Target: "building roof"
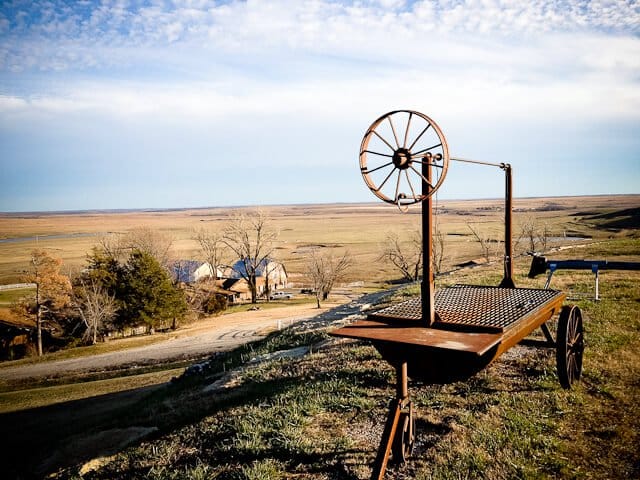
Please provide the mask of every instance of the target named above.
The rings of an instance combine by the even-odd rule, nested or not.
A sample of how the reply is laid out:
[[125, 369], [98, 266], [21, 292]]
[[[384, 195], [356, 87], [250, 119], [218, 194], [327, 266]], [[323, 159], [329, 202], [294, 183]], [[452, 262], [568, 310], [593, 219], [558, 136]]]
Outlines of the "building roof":
[[[248, 276], [246, 268], [247, 265], [251, 265], [252, 260], [248, 259], [247, 260], [239, 259], [232, 266], [232, 273], [234, 278], [239, 278]], [[258, 265], [255, 272], [256, 276], [260, 277], [265, 276], [265, 272], [267, 267], [270, 263], [280, 263], [268, 258], [264, 258]]]
[[202, 263], [194, 260], [178, 260], [172, 265], [171, 272], [174, 278], [178, 281], [187, 283], [195, 281], [194, 275], [195, 271], [202, 265]]

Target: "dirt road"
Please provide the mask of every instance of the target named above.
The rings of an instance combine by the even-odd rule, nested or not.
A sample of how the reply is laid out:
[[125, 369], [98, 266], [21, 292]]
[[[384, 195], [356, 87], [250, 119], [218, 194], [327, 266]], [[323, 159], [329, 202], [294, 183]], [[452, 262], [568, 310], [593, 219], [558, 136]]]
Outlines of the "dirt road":
[[307, 320], [336, 306], [336, 303], [327, 303], [319, 310], [312, 304], [299, 305], [229, 314], [200, 320], [167, 335], [165, 340], [150, 345], [86, 357], [0, 368], [0, 378], [6, 381], [12, 381], [33, 378], [57, 377], [122, 368], [126, 366], [144, 365], [205, 356], [215, 352], [229, 350], [241, 344], [261, 338], [273, 330], [291, 325], [302, 320]]

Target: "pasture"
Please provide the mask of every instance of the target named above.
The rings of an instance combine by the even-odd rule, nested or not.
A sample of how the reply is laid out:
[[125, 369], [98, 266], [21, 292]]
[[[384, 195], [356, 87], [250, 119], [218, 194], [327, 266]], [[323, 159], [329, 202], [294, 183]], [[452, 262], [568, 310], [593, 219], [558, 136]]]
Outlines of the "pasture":
[[[326, 333], [321, 330], [309, 333], [285, 332], [222, 356], [203, 377], [68, 402], [35, 409], [3, 414], [3, 423], [13, 443], [11, 468], [53, 473], [55, 478], [138, 478], [367, 478], [393, 384], [392, 372], [370, 345], [349, 342], [325, 343]], [[588, 348], [582, 382], [568, 393], [557, 384], [553, 351], [519, 346], [470, 381], [441, 386], [412, 384], [412, 394], [418, 408], [419, 437], [414, 459], [406, 466], [392, 467], [390, 475], [396, 478], [633, 478], [639, 474], [638, 431], [639, 318], [637, 312], [639, 272], [602, 272], [600, 302], [594, 302], [592, 272], [566, 272], [556, 273], [551, 287], [567, 291], [585, 312]], [[0, 283], [17, 282], [33, 247], [45, 248], [62, 258], [70, 271], [83, 265], [86, 254], [104, 231], [124, 233], [142, 224], [172, 237], [174, 258], [197, 258], [198, 250], [192, 235], [195, 228], [224, 229], [230, 209], [143, 212], [6, 215], [0, 217], [2, 236], [26, 240], [0, 243]], [[276, 251], [295, 282], [303, 283], [305, 259], [311, 247], [351, 252], [355, 262], [348, 280], [379, 286], [400, 275], [377, 260], [387, 231], [405, 232], [420, 226], [419, 207], [404, 215], [386, 204], [265, 206], [280, 234]], [[640, 195], [600, 197], [517, 199], [514, 203], [515, 237], [519, 236], [520, 226], [533, 218], [548, 237], [549, 256], [560, 259], [579, 258], [640, 261], [638, 212]], [[437, 284], [468, 283], [496, 284], [502, 276], [499, 260], [485, 266], [480, 246], [469, 230], [469, 224], [488, 235], [496, 261], [501, 248], [503, 210], [501, 200], [438, 202], [440, 228], [446, 233], [444, 270], [454, 271], [437, 279]], [[57, 397], [53, 389], [90, 389], [96, 393], [120, 392], [120, 380], [130, 388], [147, 384], [126, 384], [127, 377], [15, 393]], [[245, 366], [246, 358], [302, 345], [325, 345], [302, 359], [276, 360]], [[516, 242], [515, 282], [519, 286], [541, 287], [545, 278], [527, 279], [526, 240]], [[211, 384], [222, 377], [230, 379], [216, 395], [205, 393]], [[165, 381], [172, 372], [149, 373], [149, 386]], [[455, 268], [474, 259], [479, 268]], [[37, 450], [26, 448], [37, 438]]]
[[[64, 261], [64, 271], [71, 273], [84, 265], [87, 253], [97, 244], [100, 236], [112, 233], [122, 234], [142, 225], [158, 231], [172, 239], [172, 257], [176, 259], [197, 259], [201, 256], [197, 243], [193, 239], [194, 231], [201, 228], [221, 232], [229, 220], [229, 214], [237, 210], [232, 208], [206, 208], [198, 209], [148, 211], [0, 214], [0, 284], [16, 283], [27, 268], [30, 251], [36, 248], [44, 248]], [[305, 263], [312, 248], [335, 251], [336, 255], [348, 250], [354, 260], [347, 281], [363, 281], [365, 285], [382, 283], [398, 278], [398, 272], [378, 260], [387, 231], [397, 232], [409, 239], [408, 232], [420, 227], [420, 207], [414, 207], [404, 214], [390, 204], [373, 203], [367, 204], [288, 205], [261, 207], [271, 218], [271, 224], [279, 233], [275, 256], [283, 262], [293, 284], [304, 284]], [[516, 254], [522, 254], [527, 248], [527, 241], [517, 241], [522, 223], [534, 219], [540, 234], [546, 226], [549, 248], [586, 243], [605, 238], [631, 236], [638, 225], [639, 195], [568, 197], [514, 199], [514, 237]], [[487, 238], [492, 247], [492, 256], [499, 257], [503, 235], [503, 199], [488, 200], [440, 201], [435, 203], [439, 228], [445, 234], [443, 271], [453, 270], [457, 264], [482, 258], [482, 249], [470, 231], [469, 224]], [[228, 262], [235, 260], [228, 254]], [[585, 243], [580, 237], [590, 238]]]

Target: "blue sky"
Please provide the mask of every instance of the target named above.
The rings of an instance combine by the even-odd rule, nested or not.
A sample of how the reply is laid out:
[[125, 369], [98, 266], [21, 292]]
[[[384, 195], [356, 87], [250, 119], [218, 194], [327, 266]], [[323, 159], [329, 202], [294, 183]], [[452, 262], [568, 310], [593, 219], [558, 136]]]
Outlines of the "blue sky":
[[[634, 1], [453, 1], [352, 1], [308, 0], [218, 1], [8, 1], [0, 5], [0, 211], [189, 207], [294, 203], [375, 201], [359, 174], [358, 151], [364, 131], [379, 115], [394, 109], [413, 109], [431, 116], [445, 133], [452, 155], [513, 164], [516, 196], [640, 193], [640, 5]], [[452, 163], [438, 198], [498, 197], [503, 180], [498, 170]]]

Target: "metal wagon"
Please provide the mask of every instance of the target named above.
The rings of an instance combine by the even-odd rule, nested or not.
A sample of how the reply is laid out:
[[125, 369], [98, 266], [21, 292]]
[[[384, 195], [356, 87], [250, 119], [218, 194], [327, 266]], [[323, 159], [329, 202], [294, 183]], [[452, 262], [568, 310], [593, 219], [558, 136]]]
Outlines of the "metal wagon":
[[[376, 120], [365, 133], [360, 150], [360, 168], [366, 184], [377, 197], [405, 211], [411, 204], [422, 203], [423, 271], [420, 297], [391, 306], [331, 332], [334, 336], [369, 340], [388, 363], [395, 368], [397, 381], [395, 398], [392, 402], [374, 465], [372, 479], [383, 479], [390, 453], [396, 462], [404, 462], [411, 453], [415, 436], [415, 416], [408, 390], [408, 377], [431, 383], [445, 383], [467, 379], [480, 371], [535, 330], [541, 328], [549, 346], [555, 346], [559, 381], [564, 388], [569, 388], [581, 375], [584, 340], [581, 311], [577, 306], [564, 306], [565, 293], [550, 289], [517, 288], [513, 281], [512, 246], [512, 173], [510, 164], [500, 164], [450, 157], [446, 139], [437, 124], [427, 116], [416, 111], [399, 110], [387, 113]], [[432, 196], [441, 185], [446, 175], [450, 160], [496, 166], [505, 171], [505, 228], [504, 277], [498, 286], [455, 285], [435, 291], [431, 264], [433, 219]], [[557, 333], [555, 340], [545, 322], [559, 314]]]

